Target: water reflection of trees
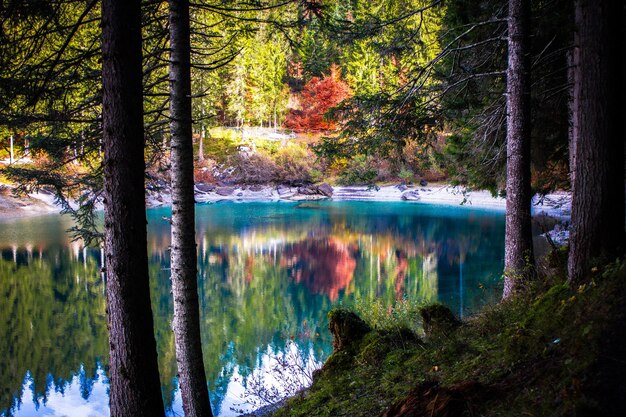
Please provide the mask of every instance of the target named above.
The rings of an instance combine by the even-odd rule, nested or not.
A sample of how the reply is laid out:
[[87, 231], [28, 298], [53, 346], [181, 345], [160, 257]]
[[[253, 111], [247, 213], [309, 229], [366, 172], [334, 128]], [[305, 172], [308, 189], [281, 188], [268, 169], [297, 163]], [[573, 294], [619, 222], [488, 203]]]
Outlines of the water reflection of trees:
[[[327, 330], [326, 313], [336, 302], [375, 301], [390, 305], [402, 298], [419, 301], [443, 300], [464, 312], [476, 310], [497, 293], [477, 289], [480, 283], [486, 288], [497, 283], [497, 273], [501, 268], [503, 222], [500, 217], [468, 212], [452, 215], [431, 210], [416, 216], [414, 209], [392, 209], [370, 204], [366, 206], [336, 205], [294, 210], [292, 206], [238, 206], [236, 210], [225, 210], [218, 206], [199, 209], [198, 234], [199, 291], [205, 362], [214, 407], [219, 407], [235, 374], [246, 378], [262, 365], [268, 351], [284, 352], [287, 340], [293, 340], [304, 358], [312, 351], [320, 361], [331, 352], [331, 340]], [[0, 367], [0, 410], [5, 409], [21, 397], [24, 377], [30, 371], [37, 401], [44, 401], [50, 389], [62, 390], [66, 382], [79, 375], [87, 397], [99, 363], [106, 367], [107, 346], [104, 290], [99, 271], [100, 252], [69, 244], [45, 246], [45, 242], [28, 248], [23, 242], [0, 250], [0, 289], [8, 302], [0, 304], [0, 336], [0, 355], [9, 366]], [[151, 211], [149, 243], [152, 299], [161, 378], [166, 404], [172, 406], [176, 387], [176, 363], [171, 321], [173, 311], [169, 278], [169, 227], [161, 218], [167, 212]]]
[[355, 257], [358, 250], [357, 245], [345, 244], [331, 237], [329, 238], [321, 238], [309, 239], [286, 246], [283, 251], [283, 255], [280, 263], [281, 267], [286, 268], [290, 277], [298, 284], [302, 284], [311, 292], [317, 294], [326, 294], [332, 303], [338, 300], [340, 290], [344, 290], [349, 285], [353, 278], [356, 265]]
[[19, 248], [3, 249], [0, 264], [0, 293], [4, 299], [0, 306], [0, 357], [3, 361], [0, 371], [0, 412], [5, 409], [9, 416], [21, 398], [24, 380], [28, 373], [35, 403], [45, 403], [51, 390], [63, 391], [67, 382], [75, 376], [79, 377], [83, 397], [88, 398], [100, 363], [106, 363], [107, 345], [105, 306], [102, 281], [100, 276], [98, 263], [99, 253], [91, 251], [75, 252], [62, 247], [53, 247], [43, 251], [35, 251]]

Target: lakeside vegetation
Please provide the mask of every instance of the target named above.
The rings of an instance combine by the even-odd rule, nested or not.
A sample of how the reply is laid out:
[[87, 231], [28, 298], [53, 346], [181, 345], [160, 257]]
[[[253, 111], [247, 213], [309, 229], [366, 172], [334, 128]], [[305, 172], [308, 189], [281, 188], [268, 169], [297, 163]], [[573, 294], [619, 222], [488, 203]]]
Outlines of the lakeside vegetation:
[[589, 284], [574, 289], [565, 283], [563, 252], [552, 254], [552, 264], [544, 276], [523, 294], [491, 307], [462, 322], [457, 321], [445, 306], [433, 305], [403, 313], [402, 320], [391, 320], [387, 317], [369, 318], [366, 330], [359, 330], [358, 317], [349, 317], [341, 310], [329, 312], [329, 317], [344, 325], [333, 337], [343, 339], [343, 346], [335, 351], [314, 378], [312, 386], [287, 401], [273, 416], [456, 416], [474, 415], [489, 416], [617, 416], [623, 411], [622, 398], [624, 391], [622, 378], [626, 369], [623, 359], [626, 353], [623, 343], [626, 319], [622, 303], [626, 297], [626, 261], [621, 259], [595, 271]]

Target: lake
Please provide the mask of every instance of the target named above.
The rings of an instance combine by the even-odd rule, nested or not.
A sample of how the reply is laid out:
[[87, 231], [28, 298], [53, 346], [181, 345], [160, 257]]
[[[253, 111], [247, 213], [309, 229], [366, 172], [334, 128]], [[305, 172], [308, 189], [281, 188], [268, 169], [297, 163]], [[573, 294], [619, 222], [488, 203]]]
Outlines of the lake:
[[[332, 352], [332, 339], [327, 329], [327, 312], [335, 305], [353, 305], [385, 315], [396, 303], [444, 302], [459, 316], [466, 316], [501, 298], [504, 247], [504, 212], [425, 204], [376, 202], [236, 203], [230, 202], [197, 206], [197, 228], [200, 308], [204, 358], [214, 414], [228, 417], [264, 404], [264, 398], [290, 392], [307, 383], [311, 372]], [[98, 248], [85, 248], [78, 242], [72, 242], [64, 232], [72, 223], [69, 218], [53, 215], [0, 222], [0, 416], [108, 416], [107, 356], [108, 352], [103, 275], [100, 271], [102, 254]], [[173, 309], [169, 278], [169, 224], [161, 217], [170, 215], [170, 208], [148, 209], [148, 244], [153, 309], [163, 395], [168, 414], [181, 416], [182, 408], [177, 385], [174, 340], [170, 325]]]

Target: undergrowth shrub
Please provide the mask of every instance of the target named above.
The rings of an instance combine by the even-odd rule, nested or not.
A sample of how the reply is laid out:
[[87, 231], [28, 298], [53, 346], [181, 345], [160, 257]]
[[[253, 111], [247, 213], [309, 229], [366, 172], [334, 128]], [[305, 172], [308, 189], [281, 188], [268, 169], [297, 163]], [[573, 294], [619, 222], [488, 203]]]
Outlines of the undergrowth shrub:
[[339, 173], [338, 182], [343, 185], [362, 184], [370, 184], [374, 182], [378, 175], [378, 173], [371, 165], [371, 161], [366, 155], [357, 155], [348, 161], [344, 170]]
[[414, 180], [414, 172], [410, 170], [405, 168], [402, 168], [399, 173], [398, 176], [401, 180], [408, 183]]
[[417, 333], [421, 332], [421, 322], [420, 309], [423, 303], [404, 299], [397, 302], [393, 306], [389, 306], [379, 299], [373, 300], [365, 300], [357, 298], [354, 305], [355, 312], [367, 323], [374, 329], [380, 330], [385, 329], [399, 329], [404, 328], [409, 329]]
[[274, 161], [269, 155], [258, 152], [247, 157], [237, 154], [229, 158], [227, 165], [229, 168], [230, 173], [226, 174], [224, 179], [230, 182], [244, 184], [262, 184], [271, 183], [275, 181], [277, 177], [278, 167]]
[[273, 158], [276, 165], [276, 181], [283, 183], [295, 185], [310, 182], [312, 181], [311, 172], [314, 166], [314, 158], [306, 148], [295, 144], [290, 143], [286, 146], [278, 149]]
[[315, 168], [314, 168], [309, 171], [309, 176], [312, 183], [322, 182], [325, 178], [324, 172], [322, 170]]
[[[237, 154], [237, 150], [240, 140], [237, 136], [236, 133], [228, 129], [217, 128], [211, 130], [210, 138], [206, 138], [203, 142], [203, 149], [205, 158], [209, 158], [219, 163], [224, 163], [230, 158]], [[195, 151], [197, 155], [197, 148]]]

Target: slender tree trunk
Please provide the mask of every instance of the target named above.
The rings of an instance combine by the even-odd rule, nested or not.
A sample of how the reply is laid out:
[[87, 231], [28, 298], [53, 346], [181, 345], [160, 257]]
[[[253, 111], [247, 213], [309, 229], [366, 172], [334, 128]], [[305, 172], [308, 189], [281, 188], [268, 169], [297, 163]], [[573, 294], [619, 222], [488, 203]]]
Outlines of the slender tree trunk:
[[10, 164], [12, 164], [14, 160], [14, 136], [12, 133], [10, 136], [10, 155], [9, 160]]
[[572, 189], [575, 180], [576, 164], [576, 146], [575, 137], [578, 135], [577, 118], [575, 117], [578, 100], [577, 93], [574, 88], [574, 78], [575, 68], [579, 65], [574, 61], [577, 54], [575, 51], [576, 46], [566, 54], [568, 69], [567, 73], [568, 83], [570, 86], [569, 91], [568, 114], [569, 119], [568, 138], [569, 160], [570, 186]]
[[174, 302], [174, 329], [179, 380], [185, 417], [212, 416], [203, 362], [199, 315], [199, 306], [197, 288], [197, 251], [195, 237], [195, 222], [192, 131], [192, 122], [190, 64], [190, 21], [188, 0], [169, 0], [170, 14], [170, 82], [171, 152], [172, 218], [171, 272]]
[[200, 124], [201, 122], [200, 136], [199, 145], [198, 158], [199, 162], [203, 162], [204, 160], [204, 141], [206, 133], [206, 130], [204, 118], [205, 114], [204, 113], [204, 104], [201, 104], [201, 119]]
[[105, 224], [106, 283], [110, 355], [110, 410], [113, 417], [163, 416], [164, 412], [158, 371], [156, 345], [153, 330], [153, 319], [150, 302], [144, 191], [144, 133], [143, 129], [141, 19], [139, 0], [102, 0], [103, 59], [103, 116]]
[[530, 122], [530, 19], [530, 0], [509, 0], [508, 35], [507, 104], [507, 170], [506, 193], [505, 266], [505, 277], [503, 298], [506, 298], [523, 287], [525, 283], [534, 277], [534, 261], [531, 228], [530, 148], [531, 135]]
[[573, 188], [572, 217], [568, 268], [570, 282], [576, 285], [584, 282], [589, 275], [594, 258], [617, 255], [624, 241], [624, 133], [619, 127], [625, 114], [620, 114], [624, 77], [621, 68], [624, 54], [620, 28], [620, 22], [623, 15], [623, 3], [617, 0], [576, 0], [575, 5], [575, 56], [574, 87], [575, 107], [574, 111], [577, 129], [574, 136], [576, 170]]

